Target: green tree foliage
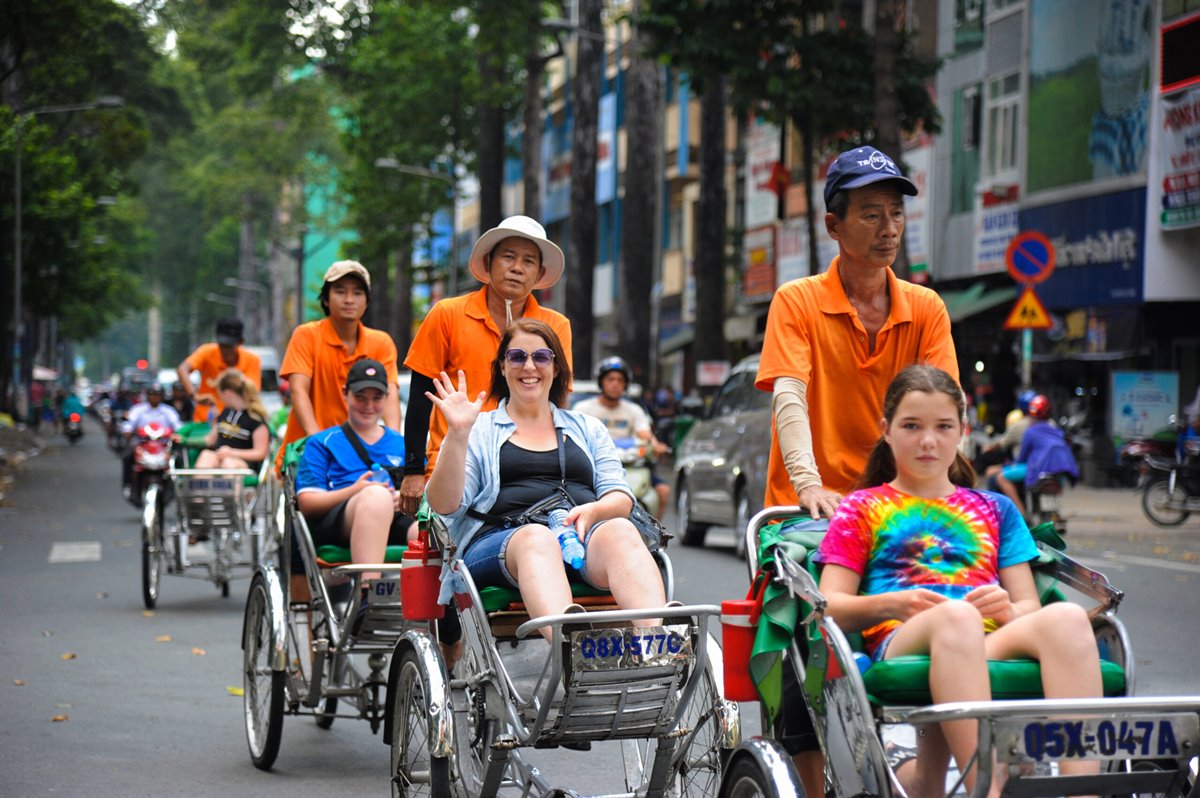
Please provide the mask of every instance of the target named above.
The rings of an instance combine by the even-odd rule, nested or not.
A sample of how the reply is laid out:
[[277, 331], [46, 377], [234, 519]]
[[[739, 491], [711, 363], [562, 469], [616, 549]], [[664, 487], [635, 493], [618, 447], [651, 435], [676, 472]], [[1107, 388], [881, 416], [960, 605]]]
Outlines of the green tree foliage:
[[[178, 94], [158, 79], [158, 56], [133, 10], [108, 0], [13, 0], [0, 5], [0, 188], [5, 233], [13, 229], [15, 146], [20, 140], [22, 168], [22, 296], [27, 330], [26, 353], [47, 318], [55, 316], [60, 337], [78, 339], [95, 334], [146, 300], [139, 283], [142, 238], [136, 214], [129, 216], [121, 204], [99, 204], [98, 197], [126, 196], [136, 189], [129, 172], [156, 136], [168, 135], [187, 122]], [[4, 345], [0, 358], [0, 380], [11, 374], [11, 303], [2, 303]], [[57, 109], [119, 95], [126, 105], [119, 109], [60, 113]], [[14, 240], [5, 235], [0, 256], [5, 287], [13, 285]]]
[[[731, 103], [741, 112], [753, 112], [778, 123], [792, 122], [807, 143], [802, 173], [810, 197], [816, 156], [872, 140], [881, 121], [876, 119], [875, 67], [876, 59], [875, 37], [863, 30], [860, 19], [843, 19], [832, 13], [837, 4], [826, 0], [647, 0], [638, 21], [650, 41], [650, 49], [672, 67], [684, 71], [701, 92], [712, 79], [727, 78]], [[940, 128], [940, 118], [929, 89], [939, 63], [918, 56], [906, 34], [892, 35], [899, 45], [893, 65], [896, 119], [882, 121], [889, 135], [894, 127], [909, 133], [919, 128], [935, 134]], [[810, 258], [816, 262], [815, 212], [808, 207]]]
[[[322, 52], [322, 69], [338, 89], [344, 123], [340, 143], [348, 156], [338, 181], [349, 211], [348, 222], [359, 234], [355, 255], [371, 270], [378, 289], [373, 291], [372, 314], [376, 324], [391, 329], [401, 350], [406, 350], [412, 315], [411, 266], [402, 254], [428, 230], [435, 212], [450, 212], [451, 177], [457, 170], [474, 168], [478, 124], [477, 105], [481, 83], [475, 64], [474, 16], [460, 4], [443, 0], [427, 0], [421, 3], [379, 2], [369, 8], [347, 7], [334, 27], [318, 28], [310, 45]], [[391, 157], [401, 164], [435, 171], [447, 175], [447, 181], [375, 167], [376, 159]], [[382, 307], [381, 298], [395, 297], [391, 307]]]

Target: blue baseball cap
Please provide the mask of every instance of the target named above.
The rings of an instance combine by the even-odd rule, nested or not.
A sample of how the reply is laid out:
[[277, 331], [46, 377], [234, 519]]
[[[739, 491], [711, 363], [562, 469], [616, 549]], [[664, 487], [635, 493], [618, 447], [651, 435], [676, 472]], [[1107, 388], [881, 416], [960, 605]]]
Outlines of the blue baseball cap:
[[868, 146], [864, 146], [840, 154], [828, 171], [824, 194], [827, 209], [834, 192], [858, 188], [880, 181], [889, 180], [896, 181], [902, 194], [915, 197], [918, 193], [916, 185], [903, 175], [894, 161], [878, 149]]

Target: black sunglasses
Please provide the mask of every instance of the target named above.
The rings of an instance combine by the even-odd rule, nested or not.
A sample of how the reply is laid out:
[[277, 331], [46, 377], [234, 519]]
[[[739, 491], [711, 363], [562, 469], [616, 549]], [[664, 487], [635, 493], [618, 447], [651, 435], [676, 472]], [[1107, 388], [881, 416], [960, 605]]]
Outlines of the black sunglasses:
[[552, 363], [555, 357], [554, 352], [547, 348], [542, 348], [529, 353], [522, 349], [516, 348], [509, 348], [504, 355], [509, 364], [515, 366], [523, 366], [531, 356], [536, 366], [546, 366]]

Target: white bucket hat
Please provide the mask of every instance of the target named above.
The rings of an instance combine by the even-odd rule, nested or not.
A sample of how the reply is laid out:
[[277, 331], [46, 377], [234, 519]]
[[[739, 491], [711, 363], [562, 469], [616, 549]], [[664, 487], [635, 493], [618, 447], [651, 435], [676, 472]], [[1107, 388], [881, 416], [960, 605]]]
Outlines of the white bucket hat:
[[510, 237], [519, 237], [527, 239], [536, 244], [541, 252], [544, 272], [540, 280], [535, 284], [534, 289], [549, 288], [558, 282], [564, 269], [564, 255], [561, 249], [547, 238], [543, 226], [532, 218], [521, 215], [507, 217], [496, 227], [486, 232], [477, 240], [470, 255], [469, 264], [472, 275], [481, 282], [486, 284], [490, 283], [490, 277], [484, 259], [500, 241]]

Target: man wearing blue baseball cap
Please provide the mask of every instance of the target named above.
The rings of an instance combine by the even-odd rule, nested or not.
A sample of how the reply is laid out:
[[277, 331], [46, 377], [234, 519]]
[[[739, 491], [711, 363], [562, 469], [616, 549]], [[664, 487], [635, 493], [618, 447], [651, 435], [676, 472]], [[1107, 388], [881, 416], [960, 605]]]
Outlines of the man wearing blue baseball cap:
[[[916, 196], [917, 188], [889, 156], [867, 145], [840, 154], [827, 171], [824, 224], [839, 251], [826, 272], [790, 282], [778, 288], [770, 309], [755, 387], [772, 392], [773, 431], [764, 506], [799, 505], [814, 518], [830, 517], [859, 478], [879, 433], [883, 397], [891, 380], [906, 366], [921, 362], [941, 368], [958, 379], [959, 370], [946, 307], [934, 291], [896, 278], [891, 268], [900, 249], [905, 223], [904, 196]], [[784, 675], [783, 712], [776, 734], [794, 759], [808, 795], [823, 795], [822, 760], [815, 733], [789, 662]]]

